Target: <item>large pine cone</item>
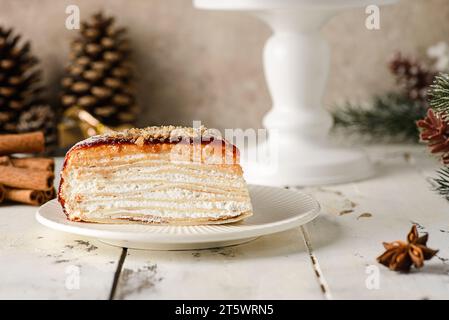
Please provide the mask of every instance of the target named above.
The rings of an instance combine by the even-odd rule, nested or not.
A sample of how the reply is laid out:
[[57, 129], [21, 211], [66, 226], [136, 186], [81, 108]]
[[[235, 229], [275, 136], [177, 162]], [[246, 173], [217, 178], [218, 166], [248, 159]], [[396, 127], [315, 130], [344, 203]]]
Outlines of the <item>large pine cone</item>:
[[26, 112], [35, 105], [42, 103], [41, 94], [42, 89], [39, 85], [41, 78], [41, 71], [36, 68], [38, 61], [30, 52], [30, 45], [29, 41], [19, 46], [20, 39], [20, 35], [13, 35], [12, 29], [6, 29], [0, 26], [0, 133], [14, 133], [18, 132], [18, 122], [23, 113]]
[[62, 103], [65, 109], [73, 107], [79, 107], [83, 108], [106, 125], [114, 127], [124, 124], [134, 124], [137, 111], [132, 83], [132, 69], [128, 60], [129, 52], [128, 43], [124, 36], [127, 31], [123, 28], [115, 28], [113, 17], [106, 17], [101, 13], [97, 13], [88, 21], [82, 23], [79, 37], [74, 40], [71, 47], [70, 63], [66, 70], [67, 74], [62, 80]]

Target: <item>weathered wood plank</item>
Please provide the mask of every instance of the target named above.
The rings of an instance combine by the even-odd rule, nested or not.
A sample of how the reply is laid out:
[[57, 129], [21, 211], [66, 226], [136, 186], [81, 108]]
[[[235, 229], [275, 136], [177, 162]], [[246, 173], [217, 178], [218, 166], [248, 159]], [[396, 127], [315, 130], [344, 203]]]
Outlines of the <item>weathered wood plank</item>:
[[[423, 158], [423, 148], [403, 147], [392, 147], [369, 148], [372, 159], [377, 163], [377, 175], [371, 179], [356, 183], [319, 188], [308, 188], [322, 203], [325, 213], [318, 219], [308, 225], [311, 243], [319, 264], [329, 285], [332, 296], [339, 299], [390, 298], [415, 299], [449, 299], [449, 264], [445, 261], [449, 256], [449, 234], [448, 230], [449, 214], [449, 204], [429, 190], [429, 185], [425, 178], [424, 171], [431, 171], [432, 166], [438, 167], [433, 160], [428, 161]], [[429, 247], [440, 249], [439, 257], [428, 262], [420, 272], [414, 271], [409, 274], [401, 274], [390, 271], [377, 263], [375, 259], [383, 250], [381, 242], [403, 239], [413, 223], [418, 223], [421, 229], [430, 233]], [[371, 276], [379, 270], [379, 287], [376, 288]]]
[[312, 269], [309, 255], [305, 247], [300, 228], [260, 238], [249, 243], [236, 246], [217, 249], [173, 252], [129, 250], [118, 285], [115, 299], [323, 299], [323, 293]]
[[107, 299], [110, 292], [113, 278], [122, 249], [108, 246], [94, 240], [50, 230], [40, 225], [34, 218], [36, 207], [6, 204], [1, 204], [0, 209], [0, 299]]

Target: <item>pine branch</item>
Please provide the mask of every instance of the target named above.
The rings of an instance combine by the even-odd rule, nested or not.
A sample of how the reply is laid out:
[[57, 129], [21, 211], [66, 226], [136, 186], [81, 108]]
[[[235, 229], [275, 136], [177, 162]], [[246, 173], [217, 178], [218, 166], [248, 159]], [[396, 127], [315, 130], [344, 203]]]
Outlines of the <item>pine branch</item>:
[[425, 116], [427, 107], [420, 102], [411, 100], [402, 94], [390, 93], [382, 97], [378, 96], [374, 98], [372, 105], [368, 108], [363, 108], [359, 106], [349, 104], [343, 107], [338, 108], [333, 114], [335, 128], [342, 128], [351, 132], [360, 134], [366, 136], [375, 141], [382, 140], [409, 141], [417, 142], [419, 134], [415, 122]]
[[432, 179], [435, 185], [434, 190], [439, 194], [449, 201], [449, 167], [444, 167], [437, 171], [438, 177], [434, 179]]
[[[449, 74], [441, 74], [436, 76], [433, 85], [431, 85], [428, 92], [429, 100], [429, 105], [435, 114], [434, 119], [438, 120], [437, 116], [440, 115], [440, 123], [439, 127], [435, 127], [439, 130], [428, 141], [432, 142], [434, 151], [444, 152], [442, 158], [443, 162], [447, 163], [448, 159], [447, 154], [447, 150], [444, 149], [447, 139], [446, 128], [448, 124], [449, 108]], [[437, 171], [438, 177], [431, 180], [435, 186], [434, 185], [434, 190], [448, 201], [449, 201], [449, 167], [446, 166]], [[429, 114], [433, 113], [430, 110]], [[440, 141], [437, 140], [439, 137]]]
[[429, 98], [429, 103], [432, 109], [436, 112], [443, 114], [449, 114], [449, 74], [441, 74], [436, 76], [434, 82], [430, 87], [428, 94]]

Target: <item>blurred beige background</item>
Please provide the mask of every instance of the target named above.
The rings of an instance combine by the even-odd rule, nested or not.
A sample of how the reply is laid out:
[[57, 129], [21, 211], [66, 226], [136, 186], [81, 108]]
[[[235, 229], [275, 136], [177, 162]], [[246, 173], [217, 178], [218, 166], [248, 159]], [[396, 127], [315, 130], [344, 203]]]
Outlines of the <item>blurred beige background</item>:
[[[81, 8], [81, 19], [100, 9], [116, 16], [118, 23], [128, 27], [134, 51], [134, 59], [139, 75], [138, 80], [139, 100], [143, 110], [139, 125], [149, 125], [166, 123], [189, 124], [192, 119], [200, 119], [210, 127], [260, 127], [263, 114], [270, 108], [271, 103], [262, 72], [261, 54], [263, 45], [271, 31], [264, 24], [248, 15], [239, 13], [195, 10], [189, 0], [0, 0], [0, 24], [13, 27], [27, 39], [31, 39], [34, 52], [42, 61], [50, 97], [53, 102], [57, 101], [59, 81], [68, 57], [69, 41], [78, 32], [65, 29], [65, 7], [70, 4], [76, 4]], [[330, 42], [332, 51], [331, 72], [324, 104], [329, 107], [346, 100], [363, 101], [374, 93], [381, 93], [394, 85], [385, 63], [394, 51], [400, 50], [408, 54], [424, 56], [427, 47], [441, 40], [449, 41], [449, 0], [401, 0], [398, 5], [381, 8], [381, 31], [369, 31], [364, 26], [366, 15], [363, 8], [349, 11], [331, 20], [325, 28], [324, 34]]]

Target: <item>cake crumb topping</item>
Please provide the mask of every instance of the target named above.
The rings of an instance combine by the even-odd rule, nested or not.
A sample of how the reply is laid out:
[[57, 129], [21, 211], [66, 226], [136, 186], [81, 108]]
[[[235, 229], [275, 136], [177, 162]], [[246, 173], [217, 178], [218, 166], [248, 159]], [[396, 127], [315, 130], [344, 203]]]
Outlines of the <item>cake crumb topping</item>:
[[191, 127], [173, 126], [150, 126], [152, 127], [140, 128], [135, 128], [129, 129], [122, 131], [114, 131], [106, 133], [100, 136], [118, 139], [129, 139], [136, 140], [142, 137], [145, 141], [158, 140], [165, 141], [170, 139], [189, 138], [195, 138], [200, 137], [207, 134], [208, 129], [203, 126], [196, 128]]
[[136, 139], [135, 144], [139, 146], [143, 146], [145, 141], [143, 137], [141, 136], [140, 136]]
[[127, 141], [135, 144], [142, 147], [146, 142], [177, 142], [181, 140], [194, 140], [192, 139], [209, 140], [212, 138], [218, 139], [222, 139], [221, 135], [217, 130], [207, 129], [206, 127], [202, 126], [196, 128], [190, 127], [175, 126], [169, 125], [171, 126], [152, 126], [144, 128], [133, 128], [120, 131], [112, 131], [99, 135], [93, 136], [76, 144], [75, 147], [103, 142], [116, 140]]

